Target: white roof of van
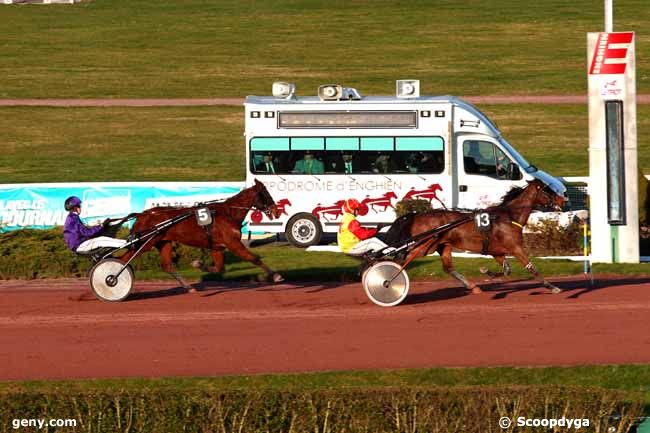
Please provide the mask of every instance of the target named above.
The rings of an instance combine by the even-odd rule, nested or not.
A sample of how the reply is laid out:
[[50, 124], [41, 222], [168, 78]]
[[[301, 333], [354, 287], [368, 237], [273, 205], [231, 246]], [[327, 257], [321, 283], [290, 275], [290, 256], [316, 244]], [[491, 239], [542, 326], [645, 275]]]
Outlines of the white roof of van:
[[245, 104], [285, 105], [294, 104], [332, 104], [334, 105], [347, 103], [354, 104], [366, 104], [389, 103], [401, 104], [428, 103], [442, 103], [465, 102], [454, 96], [423, 96], [416, 98], [398, 98], [394, 96], [366, 96], [359, 100], [334, 100], [324, 101], [316, 96], [300, 96], [290, 99], [278, 98], [271, 96], [247, 96], [245, 100]]

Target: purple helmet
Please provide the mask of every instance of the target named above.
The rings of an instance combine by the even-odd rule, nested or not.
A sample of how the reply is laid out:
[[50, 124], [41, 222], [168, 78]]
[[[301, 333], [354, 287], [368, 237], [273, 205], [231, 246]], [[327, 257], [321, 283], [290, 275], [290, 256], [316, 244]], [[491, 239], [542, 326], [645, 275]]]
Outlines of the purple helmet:
[[80, 206], [82, 202], [79, 198], [75, 196], [71, 196], [65, 200], [65, 202], [64, 206], [66, 211], [70, 211], [74, 209], [76, 207]]

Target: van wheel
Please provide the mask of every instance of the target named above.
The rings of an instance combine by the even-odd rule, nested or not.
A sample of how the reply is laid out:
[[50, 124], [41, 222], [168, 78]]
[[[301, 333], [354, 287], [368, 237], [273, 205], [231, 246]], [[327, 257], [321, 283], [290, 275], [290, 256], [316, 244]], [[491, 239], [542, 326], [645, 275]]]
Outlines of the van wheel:
[[313, 215], [306, 213], [301, 213], [292, 217], [286, 226], [285, 235], [289, 242], [294, 246], [301, 248], [305, 248], [309, 246], [317, 244], [321, 240], [322, 234], [322, 227], [320, 223]]

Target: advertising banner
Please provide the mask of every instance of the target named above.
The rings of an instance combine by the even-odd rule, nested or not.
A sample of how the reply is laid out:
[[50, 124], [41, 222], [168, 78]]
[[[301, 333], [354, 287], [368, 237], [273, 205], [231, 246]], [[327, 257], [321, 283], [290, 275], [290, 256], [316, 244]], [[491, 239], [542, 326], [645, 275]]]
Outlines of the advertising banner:
[[27, 228], [38, 229], [46, 229], [63, 225], [67, 214], [64, 208], [64, 202], [67, 197], [75, 195], [82, 200], [82, 212], [81, 216], [85, 223], [92, 224], [100, 222], [107, 218], [119, 218], [133, 212], [139, 212], [156, 206], [190, 206], [204, 201], [225, 199], [244, 189], [244, 182], [159, 182], [153, 183], [135, 182], [133, 183], [81, 183], [0, 185], [0, 230], [4, 231]]

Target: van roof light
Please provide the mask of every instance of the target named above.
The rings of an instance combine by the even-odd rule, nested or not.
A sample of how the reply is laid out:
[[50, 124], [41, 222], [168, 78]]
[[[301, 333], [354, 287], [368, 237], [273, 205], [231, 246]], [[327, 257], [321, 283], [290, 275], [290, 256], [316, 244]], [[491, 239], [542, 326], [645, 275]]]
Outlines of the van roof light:
[[278, 98], [293, 99], [295, 91], [295, 86], [293, 83], [281, 82], [278, 81], [273, 83], [272, 88], [272, 93], [274, 97]]
[[327, 84], [319, 86], [318, 91], [318, 95], [320, 99], [324, 101], [339, 100], [361, 100], [362, 98], [358, 91], [353, 88], [343, 87], [339, 85], [335, 84]]
[[418, 98], [420, 95], [420, 84], [419, 80], [396, 80], [396, 98]]
[[342, 86], [335, 84], [327, 84], [319, 86], [318, 91], [318, 95], [321, 100], [338, 100], [342, 98], [343, 94], [343, 90]]

